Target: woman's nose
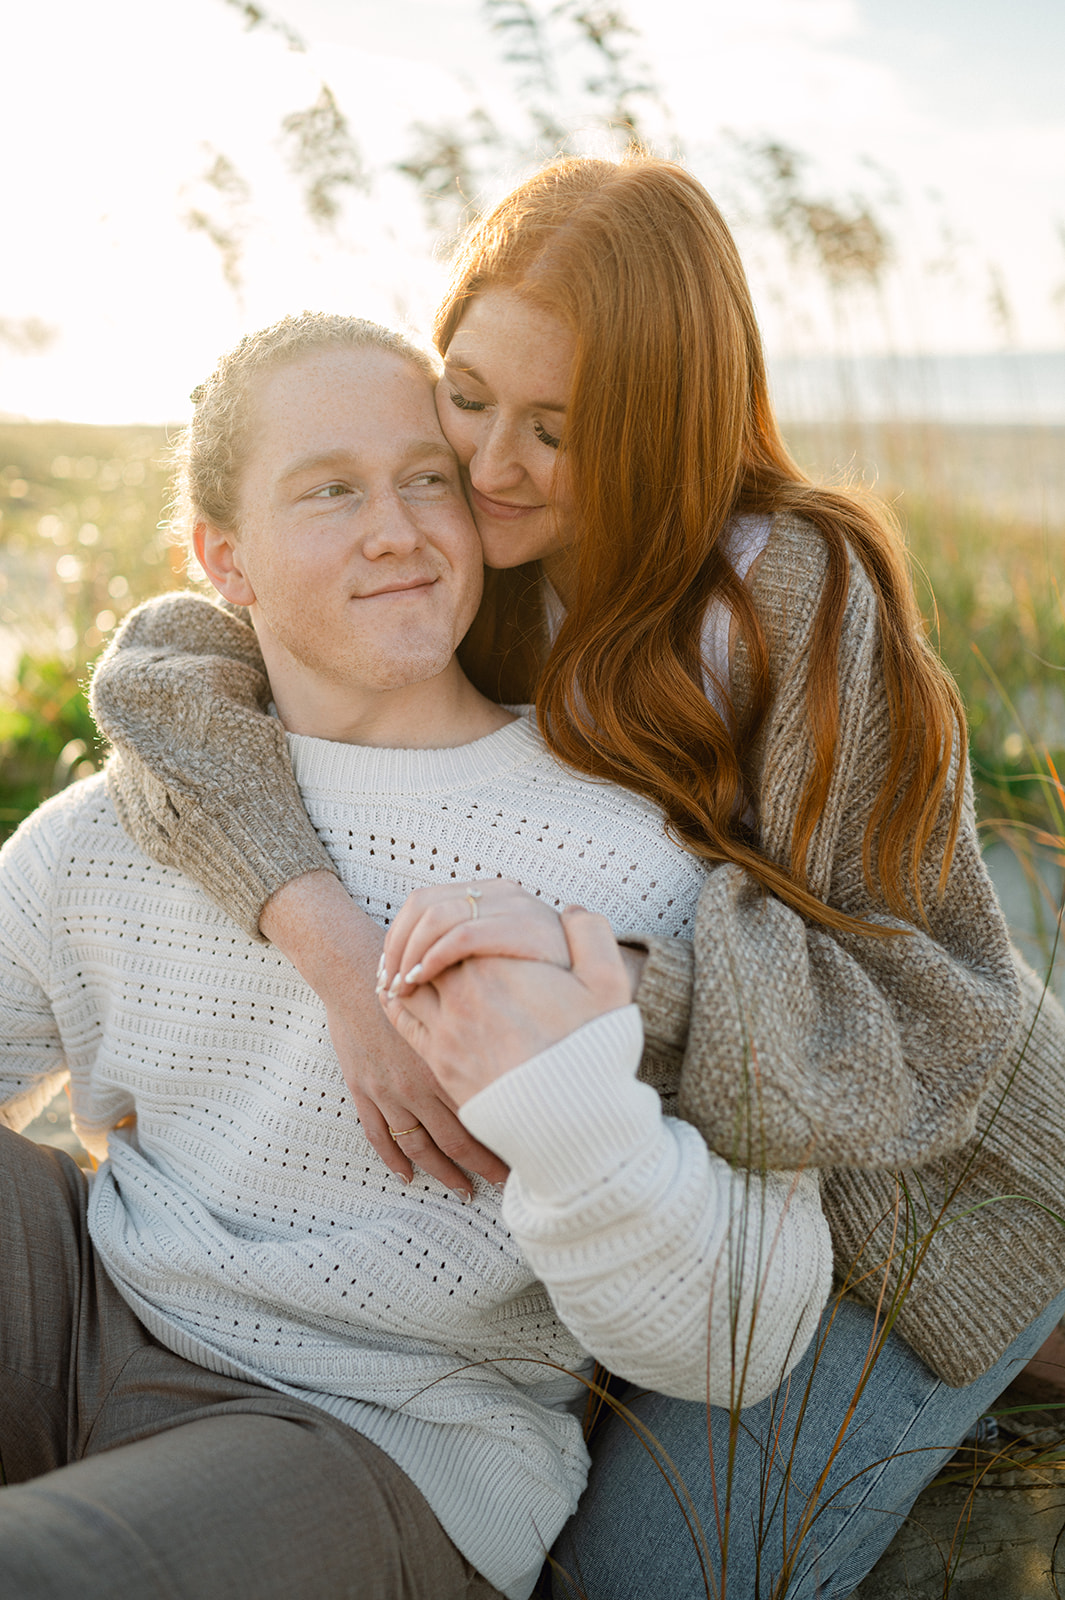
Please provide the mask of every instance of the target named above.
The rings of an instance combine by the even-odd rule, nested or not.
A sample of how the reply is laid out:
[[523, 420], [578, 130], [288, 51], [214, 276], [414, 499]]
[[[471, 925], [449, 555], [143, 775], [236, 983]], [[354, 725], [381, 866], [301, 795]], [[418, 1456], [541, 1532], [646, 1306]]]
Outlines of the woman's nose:
[[497, 415], [486, 419], [469, 464], [470, 477], [475, 487], [487, 494], [517, 487], [525, 472], [520, 460], [513, 429], [505, 420]]

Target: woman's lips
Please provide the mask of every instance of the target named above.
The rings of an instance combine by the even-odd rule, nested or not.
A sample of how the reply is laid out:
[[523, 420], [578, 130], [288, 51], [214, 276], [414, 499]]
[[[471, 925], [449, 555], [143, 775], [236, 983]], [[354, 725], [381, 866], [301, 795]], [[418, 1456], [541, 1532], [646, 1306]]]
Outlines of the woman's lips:
[[530, 505], [518, 504], [491, 499], [479, 491], [470, 483], [470, 498], [475, 509], [500, 520], [518, 520], [527, 515], [538, 512], [544, 509], [540, 504]]

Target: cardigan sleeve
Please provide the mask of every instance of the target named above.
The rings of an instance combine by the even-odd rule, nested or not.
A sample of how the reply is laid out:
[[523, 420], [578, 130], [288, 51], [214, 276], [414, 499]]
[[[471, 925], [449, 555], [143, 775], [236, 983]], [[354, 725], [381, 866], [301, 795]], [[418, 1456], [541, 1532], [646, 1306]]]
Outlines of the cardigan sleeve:
[[123, 826], [150, 858], [186, 873], [255, 938], [265, 901], [283, 884], [309, 871], [335, 869], [307, 816], [292, 771], [284, 730], [268, 713], [269, 683], [252, 627], [204, 597], [183, 592], [151, 600], [130, 613], [95, 670], [91, 694], [92, 715], [114, 749], [107, 771], [109, 789]]
[[[887, 764], [889, 728], [875, 595], [860, 565], [853, 560], [840, 653], [840, 731], [833, 782], [807, 858], [812, 892], [846, 913], [906, 931], [886, 938], [846, 934], [808, 923], [732, 863], [711, 868], [699, 901], [693, 943], [647, 939], [649, 956], [637, 996], [650, 1044], [679, 1063], [678, 1111], [723, 1155], [778, 1167], [841, 1165], [872, 1168], [919, 1165], [963, 1144], [973, 1131], [981, 1098], [1010, 1043], [1020, 1016], [1019, 984], [1002, 914], [980, 855], [967, 764], [959, 761], [955, 778], [965, 786], [961, 829], [945, 891], [937, 892], [949, 821], [949, 794], [924, 859], [922, 882], [928, 925], [900, 923], [865, 883], [861, 852], [866, 825]], [[813, 758], [805, 730], [805, 664], [825, 567], [825, 552], [815, 531], [802, 522], [779, 522], [751, 589], [768, 635], [774, 698], [752, 767], [753, 802], [762, 846], [773, 859], [786, 864], [798, 800]], [[746, 661], [740, 648], [736, 665], [736, 693], [743, 694]]]

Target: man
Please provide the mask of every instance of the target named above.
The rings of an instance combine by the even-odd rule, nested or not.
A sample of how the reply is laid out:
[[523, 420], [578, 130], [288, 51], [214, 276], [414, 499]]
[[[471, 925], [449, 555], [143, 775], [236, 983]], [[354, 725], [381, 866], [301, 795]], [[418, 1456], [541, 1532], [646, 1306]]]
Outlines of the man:
[[[0, 855], [0, 1092], [10, 1128], [24, 1126], [69, 1074], [76, 1128], [103, 1164], [89, 1189], [71, 1162], [1, 1129], [0, 1449], [8, 1488], [0, 1495], [0, 1592], [36, 1600], [58, 1596], [419, 1597], [525, 1595], [582, 1486], [587, 1461], [576, 1416], [592, 1355], [646, 1386], [726, 1404], [745, 1368], [744, 1400], [770, 1392], [810, 1339], [829, 1286], [830, 1252], [813, 1174], [739, 1178], [634, 1078], [641, 1036], [623, 967], [598, 944], [595, 917], [569, 920], [572, 972], [557, 969], [534, 1047], [502, 1042], [499, 1074], [462, 1107], [465, 1124], [512, 1167], [506, 1198], [478, 1179], [468, 1204], [430, 1176], [407, 1183], [381, 1165], [346, 1100], [321, 1005], [280, 953], [241, 931], [179, 872], [151, 863], [124, 835], [105, 779], [93, 779], [45, 804]], [[502, 874], [623, 921], [651, 895], [679, 928], [694, 906], [701, 876], [641, 801], [561, 771], [530, 726], [476, 693], [453, 657], [480, 597], [480, 550], [435, 413], [427, 362], [395, 336], [352, 319], [302, 316], [241, 342], [201, 390], [182, 453], [182, 492], [199, 560], [222, 596], [250, 613], [304, 800], [350, 891], [385, 924], [414, 885]], [[618, 846], [626, 852], [624, 880], [604, 867]], [[233, 620], [233, 653], [249, 652], [244, 624]]]

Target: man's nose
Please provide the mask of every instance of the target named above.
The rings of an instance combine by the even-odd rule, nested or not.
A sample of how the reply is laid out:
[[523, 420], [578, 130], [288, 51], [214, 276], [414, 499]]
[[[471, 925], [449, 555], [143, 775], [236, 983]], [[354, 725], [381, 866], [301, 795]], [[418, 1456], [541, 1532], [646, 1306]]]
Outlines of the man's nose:
[[364, 508], [362, 550], [368, 560], [387, 554], [410, 556], [426, 543], [426, 536], [407, 506], [395, 492], [374, 496]]

